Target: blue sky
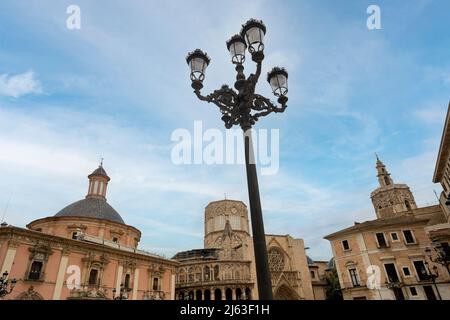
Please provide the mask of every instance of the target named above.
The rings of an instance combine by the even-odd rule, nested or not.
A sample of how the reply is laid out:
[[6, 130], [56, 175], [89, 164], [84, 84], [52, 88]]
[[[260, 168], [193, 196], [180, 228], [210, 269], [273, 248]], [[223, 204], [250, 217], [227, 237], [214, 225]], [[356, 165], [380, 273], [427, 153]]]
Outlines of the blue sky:
[[[192, 93], [185, 57], [187, 51], [200, 47], [213, 58], [205, 81], [205, 93], [234, 80], [234, 73], [225, 44], [228, 37], [240, 31], [241, 24], [251, 17], [262, 19], [268, 28], [263, 73], [278, 64], [289, 70], [289, 106], [285, 113], [272, 115], [258, 122], [257, 128], [280, 128], [280, 169], [277, 175], [259, 177], [266, 233], [287, 234], [304, 239], [312, 259], [330, 259], [330, 246], [322, 237], [341, 228], [375, 217], [369, 195], [377, 186], [374, 152], [385, 162], [395, 181], [409, 184], [419, 205], [437, 203], [432, 189], [441, 190], [431, 182], [450, 91], [450, 39], [449, 2], [444, 0], [390, 1], [90, 1], [2, 1], [0, 8], [0, 208], [1, 215], [11, 197], [5, 220], [20, 227], [37, 218], [53, 215], [68, 204], [84, 197], [87, 190], [87, 175], [97, 167], [101, 155], [105, 158], [104, 165], [111, 178], [107, 199], [121, 214], [125, 221], [143, 231], [140, 247], [170, 256], [179, 251], [203, 246], [203, 211], [208, 202], [226, 197], [247, 202], [245, 168], [241, 165], [196, 165], [176, 166], [171, 161], [171, 133], [178, 128], [193, 129], [194, 120], [202, 120], [204, 127], [225, 130], [215, 107], [198, 101]], [[66, 29], [66, 7], [75, 3], [81, 7], [81, 30]], [[381, 30], [368, 30], [366, 9], [371, 3], [381, 7]], [[260, 81], [257, 90], [270, 97], [270, 89], [266, 81]], [[254, 68], [248, 58], [246, 70]]]

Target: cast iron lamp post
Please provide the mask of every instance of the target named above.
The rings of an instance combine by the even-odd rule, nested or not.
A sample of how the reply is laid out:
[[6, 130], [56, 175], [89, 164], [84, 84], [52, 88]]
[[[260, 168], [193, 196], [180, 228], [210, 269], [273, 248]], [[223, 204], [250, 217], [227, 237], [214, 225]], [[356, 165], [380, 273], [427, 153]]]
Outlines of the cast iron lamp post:
[[0, 298], [2, 298], [12, 292], [17, 282], [17, 281], [15, 278], [10, 281], [8, 280], [8, 276], [9, 274], [6, 270], [0, 278]]
[[[215, 104], [219, 109], [226, 128], [230, 129], [234, 125], [239, 125], [243, 131], [244, 137], [247, 179], [252, 227], [255, 259], [259, 297], [263, 300], [272, 300], [272, 286], [268, 263], [268, 259], [258, 183], [252, 143], [251, 128], [259, 118], [267, 115], [273, 112], [277, 113], [282, 112], [286, 109], [288, 87], [287, 83], [288, 75], [286, 69], [275, 67], [268, 73], [267, 78], [274, 94], [278, 99], [279, 107], [267, 98], [254, 92], [256, 85], [261, 74], [262, 62], [264, 58], [264, 36], [266, 32], [266, 28], [262, 21], [251, 19], [243, 25], [240, 33], [231, 37], [226, 43], [228, 49], [231, 55], [231, 59], [237, 73], [234, 85], [235, 90], [226, 85], [206, 96], [202, 95], [200, 91], [203, 87], [203, 82], [205, 78], [205, 71], [210, 62], [208, 55], [199, 49], [188, 54], [186, 60], [191, 70], [190, 75], [194, 92], [200, 100]], [[246, 77], [244, 71], [245, 52], [247, 48], [256, 64], [256, 72]]]

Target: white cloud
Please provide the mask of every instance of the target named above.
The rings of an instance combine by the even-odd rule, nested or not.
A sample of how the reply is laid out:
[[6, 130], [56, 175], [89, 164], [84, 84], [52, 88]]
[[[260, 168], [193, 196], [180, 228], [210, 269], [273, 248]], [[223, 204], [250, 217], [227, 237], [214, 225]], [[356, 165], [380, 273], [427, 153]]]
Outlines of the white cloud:
[[425, 206], [437, 204], [437, 200], [433, 190], [435, 190], [439, 194], [441, 190], [440, 185], [432, 182], [432, 178], [436, 161], [437, 152], [434, 150], [429, 150], [405, 159], [401, 162], [399, 167], [395, 171], [396, 176], [398, 176], [397, 180], [401, 180], [396, 183], [405, 183], [409, 185], [417, 203], [420, 206]]
[[435, 102], [437, 103], [429, 103], [423, 107], [415, 111], [414, 114], [418, 119], [426, 123], [428, 123], [434, 125], [442, 126], [445, 118], [446, 110], [446, 109], [441, 107], [445, 105], [443, 103], [439, 103]]
[[42, 93], [42, 88], [40, 82], [36, 79], [33, 71], [28, 71], [21, 74], [12, 75], [4, 74], [0, 75], [0, 95], [9, 96], [16, 98], [18, 98], [24, 95], [35, 93], [36, 94]]

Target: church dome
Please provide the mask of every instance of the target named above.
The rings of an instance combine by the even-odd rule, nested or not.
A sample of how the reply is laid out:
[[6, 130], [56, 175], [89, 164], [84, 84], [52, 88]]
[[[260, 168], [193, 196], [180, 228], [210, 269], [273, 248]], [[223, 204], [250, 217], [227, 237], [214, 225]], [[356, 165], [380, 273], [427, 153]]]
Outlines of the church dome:
[[88, 192], [85, 199], [73, 203], [67, 206], [58, 212], [54, 217], [83, 217], [101, 219], [125, 224], [122, 218], [117, 211], [108, 204], [106, 200], [106, 192], [108, 183], [110, 179], [105, 170], [102, 164], [88, 176], [89, 182]]
[[54, 217], [84, 217], [100, 219], [107, 220], [124, 224], [126, 224], [118, 212], [103, 199], [97, 198], [92, 198], [90, 197], [85, 199], [75, 202], [67, 206], [58, 212]]

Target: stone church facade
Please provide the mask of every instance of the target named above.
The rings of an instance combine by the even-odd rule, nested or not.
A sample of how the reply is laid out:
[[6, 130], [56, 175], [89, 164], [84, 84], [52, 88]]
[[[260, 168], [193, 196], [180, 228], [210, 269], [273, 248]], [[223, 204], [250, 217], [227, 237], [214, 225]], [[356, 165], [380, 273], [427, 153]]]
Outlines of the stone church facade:
[[[241, 300], [258, 299], [255, 263], [252, 238], [249, 231], [250, 227], [247, 208], [243, 202], [232, 200], [222, 200], [209, 203], [205, 209], [204, 232], [204, 248], [181, 252], [175, 255], [173, 259], [181, 262], [176, 271], [176, 294], [178, 299], [201, 300]], [[274, 295], [275, 299], [295, 300], [302, 299], [313, 299], [313, 293], [309, 269], [303, 241], [302, 239], [295, 239], [288, 235], [266, 235], [266, 241]]]

